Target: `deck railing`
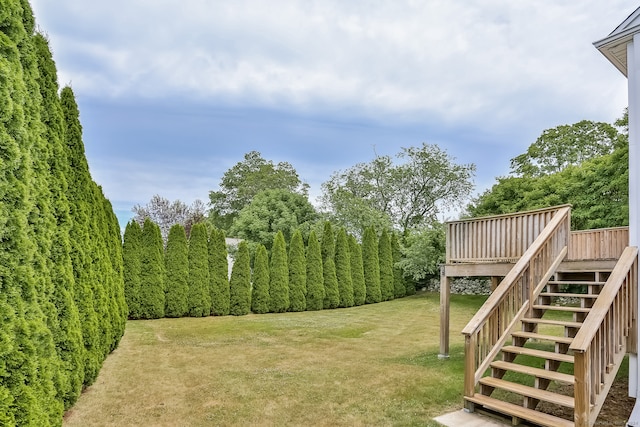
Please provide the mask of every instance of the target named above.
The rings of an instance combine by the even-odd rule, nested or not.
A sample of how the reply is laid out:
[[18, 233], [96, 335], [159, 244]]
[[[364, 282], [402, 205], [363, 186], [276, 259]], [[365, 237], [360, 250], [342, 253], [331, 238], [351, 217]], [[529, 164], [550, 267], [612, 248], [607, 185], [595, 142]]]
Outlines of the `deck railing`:
[[517, 323], [533, 306], [529, 303], [535, 299], [558, 266], [566, 256], [570, 230], [570, 206], [565, 206], [558, 209], [553, 213], [553, 217], [541, 231], [526, 251], [468, 324], [462, 332], [465, 337], [465, 396], [473, 397], [475, 388], [486, 369], [499, 352], [502, 346], [510, 336], [510, 332]]
[[574, 419], [576, 427], [584, 427], [593, 425], [604, 402], [617, 371], [626, 352], [637, 352], [636, 332], [637, 324], [637, 276], [638, 248], [628, 246], [624, 251], [570, 347], [575, 359], [574, 371], [575, 381], [575, 414]]
[[569, 247], [568, 260], [602, 260], [619, 259], [629, 242], [629, 236], [628, 227], [616, 227], [591, 230], [577, 231], [572, 231]]
[[520, 258], [559, 211], [568, 209], [568, 205], [563, 205], [550, 208], [518, 213], [449, 222], [446, 225], [446, 264], [459, 263], [496, 262], [504, 261], [514, 262]]

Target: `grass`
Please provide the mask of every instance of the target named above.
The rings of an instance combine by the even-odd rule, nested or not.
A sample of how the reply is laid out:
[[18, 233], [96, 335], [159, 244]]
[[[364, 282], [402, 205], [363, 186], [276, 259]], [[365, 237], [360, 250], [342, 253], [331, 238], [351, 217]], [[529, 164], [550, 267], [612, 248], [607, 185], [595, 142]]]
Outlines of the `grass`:
[[120, 346], [107, 360], [95, 384], [87, 389], [76, 404], [65, 416], [64, 426], [123, 426], [297, 425], [352, 426], [364, 425], [435, 426], [434, 417], [461, 407], [463, 384], [463, 339], [459, 333], [485, 299], [481, 297], [451, 296], [451, 348], [449, 360], [438, 360], [439, 340], [439, 299], [437, 294], [423, 294], [383, 303], [352, 308], [313, 312], [202, 318], [165, 319], [150, 321], [130, 321]]

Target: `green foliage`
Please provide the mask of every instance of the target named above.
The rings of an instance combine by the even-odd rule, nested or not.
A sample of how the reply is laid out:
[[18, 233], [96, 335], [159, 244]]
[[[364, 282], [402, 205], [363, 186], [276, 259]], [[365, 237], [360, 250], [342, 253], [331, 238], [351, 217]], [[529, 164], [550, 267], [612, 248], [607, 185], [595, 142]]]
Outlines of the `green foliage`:
[[374, 227], [369, 227], [365, 229], [362, 246], [364, 277], [366, 292], [365, 303], [369, 304], [381, 302], [382, 298], [380, 283], [380, 270], [378, 250], [378, 240]]
[[[628, 225], [628, 136], [607, 124], [584, 121], [570, 126], [561, 126], [547, 131], [523, 154], [511, 160], [513, 173], [520, 175], [498, 178], [496, 184], [473, 201], [467, 208], [467, 214], [474, 217], [522, 211], [563, 204], [572, 204], [572, 227], [577, 230]], [[615, 123], [625, 131], [627, 122], [626, 115]], [[562, 146], [569, 140], [575, 145], [571, 147]]]
[[405, 244], [402, 250], [403, 257], [399, 264], [403, 271], [405, 276], [416, 282], [439, 277], [439, 266], [445, 262], [445, 249], [446, 245], [445, 230], [443, 224], [435, 222], [428, 227], [417, 230], [406, 238]]
[[395, 156], [400, 160], [400, 164], [394, 164], [391, 156], [378, 156], [371, 162], [358, 164], [344, 172], [335, 173], [330, 179], [322, 185], [323, 193], [322, 200], [324, 208], [331, 214], [335, 221], [344, 226], [352, 233], [361, 233], [365, 226], [374, 226], [384, 229], [394, 227], [405, 233], [409, 230], [433, 219], [441, 208], [459, 205], [470, 195], [473, 186], [472, 179], [475, 172], [475, 164], [459, 165], [454, 163], [454, 159], [436, 145], [422, 144], [421, 147], [404, 148]]
[[168, 236], [165, 254], [165, 317], [182, 317], [188, 314], [188, 304], [189, 284], [187, 279], [189, 276], [189, 248], [184, 227], [180, 224], [176, 224], [171, 227]]
[[209, 217], [215, 226], [224, 230], [228, 230], [239, 212], [252, 201], [257, 194], [266, 190], [277, 189], [300, 194], [306, 196], [308, 191], [308, 186], [302, 183], [292, 165], [286, 162], [275, 164], [262, 158], [260, 152], [253, 151], [245, 154], [244, 159], [225, 172], [219, 186], [220, 191], [211, 191], [209, 195], [212, 208]]
[[304, 243], [301, 231], [296, 229], [291, 239], [288, 258], [289, 264], [289, 297], [290, 303], [289, 310], [294, 312], [305, 311], [306, 307], [306, 263]]
[[149, 219], [146, 219], [142, 229], [142, 244], [141, 263], [143, 267], [141, 271], [141, 278], [139, 298], [140, 298], [140, 318], [145, 319], [155, 319], [164, 317], [165, 296], [164, 287], [164, 267], [163, 244], [159, 227]]
[[321, 243], [324, 286], [325, 292], [323, 306], [326, 309], [337, 308], [340, 302], [335, 262], [335, 242], [331, 224], [329, 221], [325, 221], [324, 230]]
[[400, 263], [402, 259], [402, 255], [399, 241], [396, 233], [391, 233], [391, 247], [392, 253], [394, 294], [395, 298], [401, 298], [407, 295], [407, 285], [404, 280], [403, 273]]
[[277, 232], [283, 232], [286, 241], [290, 240], [293, 232], [302, 226], [307, 228], [316, 220], [317, 216], [314, 208], [309, 202], [307, 196], [282, 189], [263, 190], [256, 194], [252, 201], [240, 211], [230, 230], [231, 235], [264, 245], [269, 250]]
[[0, 425], [61, 425], [63, 412], [75, 402], [83, 387], [93, 382], [105, 357], [117, 344], [124, 330], [125, 312], [120, 231], [113, 228], [113, 210], [97, 185], [91, 179], [86, 161], [77, 105], [71, 88], [66, 88], [58, 95], [57, 73], [46, 38], [34, 32], [35, 22], [28, 0], [5, 0], [0, 7], [0, 152], [0, 264], [2, 268], [0, 293]]
[[325, 293], [323, 274], [323, 267], [321, 247], [316, 234], [312, 229], [310, 234], [307, 247], [306, 264], [306, 286], [307, 290], [306, 297], [306, 310], [319, 310], [323, 309]]
[[125, 297], [127, 302], [129, 318], [134, 319], [140, 318], [140, 296], [141, 272], [142, 266], [141, 262], [142, 244], [142, 230], [136, 221], [131, 220], [126, 226], [124, 234], [123, 251]]
[[362, 249], [361, 246], [353, 235], [349, 235], [348, 239], [350, 252], [350, 265], [354, 298], [354, 305], [358, 306], [365, 304], [366, 290], [363, 267]]
[[354, 293], [351, 270], [350, 250], [347, 235], [345, 229], [341, 228], [338, 232], [336, 240], [335, 260], [336, 268], [336, 273], [340, 300], [339, 307], [350, 307], [354, 305]]
[[256, 252], [252, 276], [251, 307], [251, 311], [258, 314], [268, 313], [270, 309], [269, 268], [269, 261], [267, 251], [263, 244], [259, 244]]
[[250, 290], [251, 286], [250, 279], [251, 272], [250, 265], [250, 259], [248, 247], [246, 241], [240, 241], [232, 269], [230, 281], [230, 314], [235, 316], [248, 314], [250, 310]]
[[269, 285], [270, 305], [270, 311], [276, 313], [286, 312], [289, 307], [289, 277], [288, 262], [285, 239], [283, 233], [279, 231], [275, 237], [271, 253], [270, 266], [270, 281]]
[[227, 251], [224, 232], [213, 228], [209, 240], [209, 265], [210, 287], [212, 305], [211, 310], [212, 315], [229, 315], [230, 296]]
[[384, 301], [392, 300], [395, 295], [393, 272], [393, 261], [391, 243], [388, 231], [383, 229], [378, 244], [378, 250], [380, 274], [380, 279], [381, 299]]
[[211, 312], [211, 295], [209, 287], [208, 236], [206, 225], [203, 223], [197, 223], [192, 228], [188, 248], [188, 293], [187, 302], [189, 315], [193, 317], [201, 317], [208, 316]]
[[620, 145], [624, 136], [613, 126], [606, 123], [584, 120], [572, 125], [563, 125], [543, 131], [542, 135], [532, 144], [528, 147], [527, 151], [511, 160], [511, 170], [514, 175], [519, 176], [539, 177], [560, 172], [570, 166], [577, 166], [589, 159], [602, 156], [611, 153], [615, 147]]

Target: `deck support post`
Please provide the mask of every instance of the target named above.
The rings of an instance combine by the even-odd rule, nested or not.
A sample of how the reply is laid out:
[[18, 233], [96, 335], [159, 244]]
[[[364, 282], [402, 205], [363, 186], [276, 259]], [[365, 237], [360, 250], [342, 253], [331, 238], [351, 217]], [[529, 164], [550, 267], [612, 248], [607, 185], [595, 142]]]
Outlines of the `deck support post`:
[[440, 269], [440, 351], [438, 357], [440, 359], [449, 359], [449, 331], [450, 309], [450, 297], [451, 279], [446, 276], [445, 266], [441, 264]]

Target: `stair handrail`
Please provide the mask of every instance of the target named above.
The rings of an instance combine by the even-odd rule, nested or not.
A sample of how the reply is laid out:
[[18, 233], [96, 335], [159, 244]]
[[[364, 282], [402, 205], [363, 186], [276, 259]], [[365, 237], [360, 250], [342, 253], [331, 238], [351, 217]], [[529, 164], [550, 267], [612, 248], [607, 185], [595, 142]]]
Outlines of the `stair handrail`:
[[463, 330], [462, 333], [465, 337], [465, 385], [464, 395], [471, 397], [475, 392], [475, 388], [489, 364], [498, 353], [515, 325], [526, 313], [532, 310], [532, 303], [562, 260], [566, 257], [570, 231], [570, 205], [559, 210], [500, 283], [496, 289]]
[[575, 401], [574, 423], [578, 427], [593, 425], [609, 391], [619, 367], [627, 351], [637, 352], [637, 291], [638, 247], [626, 247], [569, 348], [574, 353]]

